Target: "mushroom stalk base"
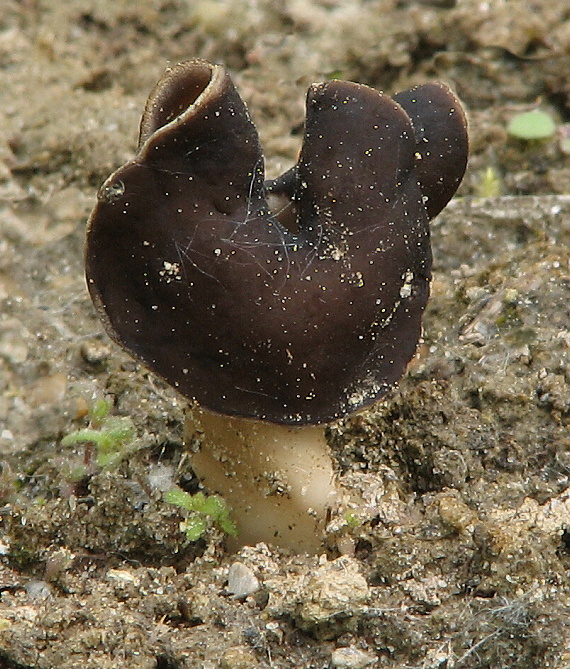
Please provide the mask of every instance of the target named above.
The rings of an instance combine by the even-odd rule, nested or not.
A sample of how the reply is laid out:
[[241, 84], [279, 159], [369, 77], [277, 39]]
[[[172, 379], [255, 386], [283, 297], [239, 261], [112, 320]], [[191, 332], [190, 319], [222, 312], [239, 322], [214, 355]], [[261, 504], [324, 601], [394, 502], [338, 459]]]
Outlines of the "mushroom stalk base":
[[219, 415], [199, 408], [192, 408], [186, 419], [186, 442], [192, 451], [191, 458], [192, 467], [207, 489], [223, 496], [230, 509], [231, 516], [238, 528], [238, 538], [230, 540], [230, 549], [265, 542], [300, 552], [317, 553], [321, 548], [327, 511], [337, 499], [332, 461], [323, 426], [293, 427], [254, 420]]

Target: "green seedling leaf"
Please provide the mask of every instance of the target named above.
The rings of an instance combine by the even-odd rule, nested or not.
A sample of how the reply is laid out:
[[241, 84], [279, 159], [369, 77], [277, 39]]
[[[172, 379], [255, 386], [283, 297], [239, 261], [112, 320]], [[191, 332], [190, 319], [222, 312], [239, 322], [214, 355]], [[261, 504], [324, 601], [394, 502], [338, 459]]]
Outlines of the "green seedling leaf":
[[502, 189], [501, 178], [497, 170], [492, 166], [488, 166], [485, 170], [480, 173], [475, 192], [478, 197], [496, 197], [500, 195]]
[[193, 510], [193, 496], [179, 488], [175, 487], [164, 493], [163, 498], [166, 502], [174, 505], [186, 510]]
[[206, 498], [203, 507], [203, 512], [213, 517], [219, 518], [227, 509], [225, 503], [221, 497], [217, 496], [211, 496]]
[[106, 438], [101, 444], [101, 448], [108, 451], [115, 450], [120, 447], [133, 440], [136, 434], [133, 422], [129, 417], [122, 417], [114, 416], [105, 419], [101, 427], [100, 432], [104, 434]]
[[[231, 536], [237, 536], [237, 527], [230, 517], [230, 512], [223, 498], [216, 495], [206, 496], [201, 492], [192, 495], [176, 487], [164, 493], [163, 499], [168, 503], [175, 505], [191, 514], [185, 524], [185, 530], [187, 537], [190, 541], [195, 541], [200, 538], [207, 527], [209, 522], [217, 524], [220, 529]], [[198, 528], [202, 527], [199, 521], [203, 522], [201, 533], [197, 535]]]
[[210, 516], [223, 531], [232, 536], [237, 536], [238, 532], [237, 527], [231, 519], [229, 510], [224, 499], [218, 495], [214, 495], [206, 498], [205, 507], [205, 511], [206, 515]]
[[67, 435], [60, 441], [63, 446], [68, 446], [79, 443], [92, 442], [99, 446], [105, 444], [106, 440], [106, 436], [101, 431], [89, 428], [85, 428], [71, 433]]
[[63, 438], [61, 442], [65, 447], [76, 443], [93, 442], [99, 448], [106, 451], [114, 450], [118, 447], [135, 438], [135, 431], [134, 426], [130, 418], [126, 417], [111, 417], [106, 420], [100, 429], [86, 428], [71, 433]]
[[527, 141], [548, 139], [554, 136], [556, 129], [556, 124], [551, 115], [546, 112], [537, 109], [532, 111], [516, 114], [510, 121], [507, 127], [508, 134], [518, 139]]
[[100, 425], [108, 415], [110, 411], [111, 407], [111, 403], [106, 400], [102, 399], [95, 402], [95, 403], [89, 412], [89, 416], [92, 423], [96, 425]]
[[190, 541], [195, 541], [199, 540], [207, 529], [207, 523], [206, 519], [196, 514], [187, 519], [181, 526], [186, 535], [187, 539]]
[[102, 468], [112, 467], [120, 462], [124, 454], [123, 452], [116, 450], [107, 452], [101, 451], [98, 452], [96, 460], [98, 466]]
[[346, 524], [350, 527], [355, 528], [362, 525], [362, 520], [356, 513], [349, 511], [345, 515], [345, 520]]
[[61, 442], [63, 446], [89, 442], [94, 444], [97, 449], [97, 463], [99, 467], [108, 467], [118, 462], [124, 455], [128, 446], [134, 440], [136, 433], [134, 425], [130, 417], [106, 416], [105, 409], [101, 406], [97, 409], [98, 415], [103, 416], [97, 429], [90, 427], [73, 432], [63, 438]]
[[229, 516], [229, 510], [226, 516], [218, 519], [218, 525], [222, 531], [231, 536], [234, 537], [238, 536], [238, 530], [236, 525], [233, 520]]

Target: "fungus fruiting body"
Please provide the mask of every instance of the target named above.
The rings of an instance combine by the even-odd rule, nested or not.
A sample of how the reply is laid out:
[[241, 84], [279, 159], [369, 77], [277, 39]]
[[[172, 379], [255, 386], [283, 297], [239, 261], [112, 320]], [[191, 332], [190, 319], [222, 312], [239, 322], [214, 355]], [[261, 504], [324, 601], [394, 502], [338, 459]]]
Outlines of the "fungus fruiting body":
[[89, 290], [111, 337], [194, 403], [187, 434], [203, 434], [192, 464], [209, 488], [224, 495], [233, 511], [243, 542], [265, 540], [315, 551], [324, 511], [335, 495], [332, 465], [321, 425], [372, 404], [397, 382], [416, 349], [429, 290], [431, 259], [428, 222], [447, 204], [464, 174], [467, 152], [466, 122], [458, 101], [445, 85], [429, 84], [389, 97], [366, 86], [337, 80], [310, 87], [303, 144], [297, 164], [278, 179], [266, 182], [259, 138], [246, 108], [224, 67], [193, 59], [168, 69], [149, 97], [141, 123], [139, 146], [135, 158], [111, 175], [101, 189], [87, 230], [86, 271]]

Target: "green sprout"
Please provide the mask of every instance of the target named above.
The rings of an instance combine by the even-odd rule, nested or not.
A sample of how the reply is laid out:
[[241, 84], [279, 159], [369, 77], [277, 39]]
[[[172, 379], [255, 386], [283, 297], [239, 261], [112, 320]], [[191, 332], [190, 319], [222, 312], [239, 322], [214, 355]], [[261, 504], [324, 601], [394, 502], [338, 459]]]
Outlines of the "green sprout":
[[224, 532], [232, 536], [237, 536], [237, 527], [230, 517], [230, 513], [225, 501], [217, 495], [207, 496], [200, 492], [192, 495], [177, 487], [175, 487], [165, 493], [163, 499], [167, 502], [189, 512], [189, 515], [181, 526], [189, 541], [196, 541], [200, 539], [210, 524], [215, 523]]
[[355, 528], [359, 527], [363, 524], [363, 520], [358, 514], [353, 511], [347, 511], [345, 514], [344, 519], [347, 526], [351, 528]]
[[514, 115], [508, 124], [507, 129], [508, 134], [514, 137], [525, 141], [542, 140], [552, 138], [556, 132], [556, 124], [551, 115], [544, 111], [537, 109], [530, 111], [521, 113]]
[[136, 436], [136, 432], [133, 422], [129, 417], [109, 416], [111, 405], [107, 400], [98, 400], [90, 410], [88, 414], [90, 427], [75, 431], [64, 437], [61, 442], [64, 447], [79, 443], [93, 443], [97, 449], [96, 461], [98, 466], [102, 468], [113, 466], [119, 462], [128, 450]]
[[492, 166], [488, 166], [487, 168], [481, 171], [475, 188], [475, 192], [478, 197], [496, 197], [501, 194], [502, 186], [501, 177], [497, 169]]

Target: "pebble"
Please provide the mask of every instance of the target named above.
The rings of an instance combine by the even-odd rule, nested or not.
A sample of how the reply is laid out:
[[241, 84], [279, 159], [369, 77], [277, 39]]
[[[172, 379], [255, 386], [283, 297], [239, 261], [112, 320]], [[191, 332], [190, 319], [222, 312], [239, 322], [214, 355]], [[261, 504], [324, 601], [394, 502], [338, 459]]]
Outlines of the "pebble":
[[256, 592], [259, 588], [259, 582], [252, 570], [242, 563], [235, 562], [229, 567], [227, 591], [232, 595], [234, 599], [242, 599]]
[[363, 669], [373, 664], [376, 660], [375, 656], [353, 647], [343, 647], [333, 651], [331, 659], [331, 665], [333, 669]]
[[84, 361], [92, 365], [101, 365], [107, 360], [111, 353], [111, 348], [109, 345], [98, 340], [89, 340], [82, 343], [80, 349], [80, 353]]
[[[365, 579], [360, 572], [358, 562], [351, 557], [342, 557], [332, 562], [327, 562], [316, 570], [310, 577], [305, 586], [298, 613], [298, 621], [302, 629], [309, 630], [321, 638], [331, 638], [337, 633], [336, 628], [341, 619], [351, 619], [355, 622], [366, 608], [366, 604], [369, 597], [369, 589]], [[330, 625], [331, 629], [327, 631], [326, 626]]]
[[29, 582], [26, 586], [26, 592], [30, 600], [35, 601], [48, 600], [52, 595], [51, 586], [46, 582], [42, 580], [34, 580]]

